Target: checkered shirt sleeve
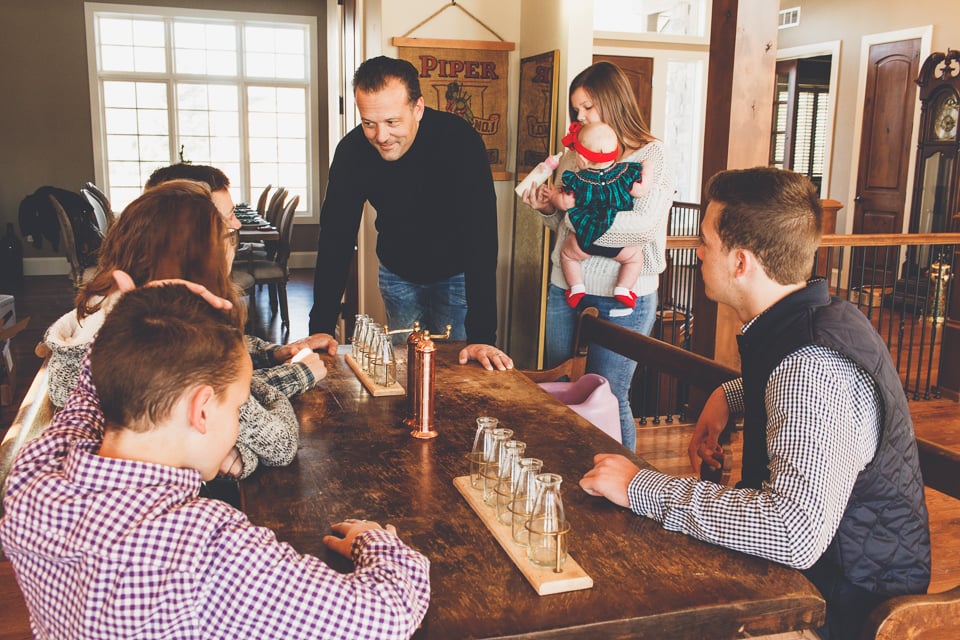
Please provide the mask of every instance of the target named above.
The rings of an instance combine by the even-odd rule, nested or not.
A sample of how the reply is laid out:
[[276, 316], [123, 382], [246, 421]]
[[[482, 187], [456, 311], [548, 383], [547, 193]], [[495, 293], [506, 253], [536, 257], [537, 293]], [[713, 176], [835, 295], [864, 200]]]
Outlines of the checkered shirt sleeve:
[[765, 391], [770, 479], [759, 489], [736, 489], [689, 477], [674, 477], [650, 470], [641, 470], [627, 486], [631, 510], [661, 522], [665, 529], [684, 532], [698, 539], [776, 561], [798, 569], [808, 568], [823, 554], [835, 534], [857, 476], [876, 453], [881, 416], [879, 392], [869, 375], [841, 354], [821, 346], [805, 346], [784, 359], [772, 373]]
[[289, 398], [291, 398], [312, 388], [316, 382], [315, 377], [309, 367], [303, 363], [277, 364], [274, 354], [281, 345], [273, 344], [254, 336], [245, 335], [247, 349], [253, 363], [255, 377], [272, 386]]

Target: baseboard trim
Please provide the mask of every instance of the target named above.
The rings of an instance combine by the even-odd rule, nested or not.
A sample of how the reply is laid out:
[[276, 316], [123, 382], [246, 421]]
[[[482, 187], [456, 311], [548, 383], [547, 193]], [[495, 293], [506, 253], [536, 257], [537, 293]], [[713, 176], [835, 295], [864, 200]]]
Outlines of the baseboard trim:
[[315, 268], [317, 253], [316, 251], [310, 251], [308, 252], [292, 252], [289, 258], [288, 264], [290, 268], [296, 269]]
[[70, 268], [66, 258], [61, 255], [56, 257], [50, 257], [28, 258], [24, 259], [24, 276], [67, 275], [70, 273]]

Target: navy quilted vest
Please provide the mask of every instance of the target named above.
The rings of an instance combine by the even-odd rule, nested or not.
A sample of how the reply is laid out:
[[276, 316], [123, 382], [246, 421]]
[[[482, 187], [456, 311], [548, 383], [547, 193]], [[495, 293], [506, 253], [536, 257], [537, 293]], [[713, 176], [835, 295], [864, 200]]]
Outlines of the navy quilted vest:
[[825, 280], [811, 280], [807, 287], [786, 297], [760, 316], [739, 340], [743, 374], [745, 411], [744, 426], [743, 480], [739, 486], [758, 488], [769, 476], [766, 437], [765, 386], [772, 370], [788, 355], [804, 345], [820, 344], [847, 356], [874, 379], [883, 400], [881, 433], [875, 457], [859, 475], [834, 538], [816, 566], [822, 576], [824, 566], [867, 591], [890, 596], [925, 592], [930, 580], [930, 549], [928, 519], [913, 427], [902, 385], [887, 348], [865, 316], [854, 305], [830, 295]]

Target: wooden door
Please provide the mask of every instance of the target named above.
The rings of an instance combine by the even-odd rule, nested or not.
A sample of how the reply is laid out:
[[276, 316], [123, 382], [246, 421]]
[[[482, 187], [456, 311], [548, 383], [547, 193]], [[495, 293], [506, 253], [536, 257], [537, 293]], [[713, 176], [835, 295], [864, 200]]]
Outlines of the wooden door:
[[633, 88], [645, 124], [650, 127], [652, 92], [653, 58], [603, 55], [593, 55], [593, 62], [606, 61], [616, 65], [624, 72]]
[[[919, 63], [920, 39], [912, 39], [872, 45], [869, 52], [866, 83], [853, 228], [854, 234], [901, 233], [903, 225], [908, 169], [911, 152], [910, 141], [917, 99], [917, 78]], [[854, 251], [851, 269], [851, 286], [864, 282], [893, 284], [897, 273], [884, 271], [880, 263], [885, 262], [885, 255], [874, 256], [872, 251]], [[895, 263], [887, 267], [895, 270]]]

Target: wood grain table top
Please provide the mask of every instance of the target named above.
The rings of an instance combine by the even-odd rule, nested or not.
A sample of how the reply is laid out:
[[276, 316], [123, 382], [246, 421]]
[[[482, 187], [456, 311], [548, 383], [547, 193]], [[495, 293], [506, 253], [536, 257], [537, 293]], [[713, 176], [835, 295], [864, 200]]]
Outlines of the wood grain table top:
[[[406, 414], [406, 397], [372, 397], [340, 357], [327, 358], [329, 374], [316, 388], [293, 401], [301, 422], [301, 449], [290, 467], [263, 468], [241, 484], [245, 510], [253, 523], [269, 527], [299, 551], [319, 556], [339, 571], [351, 571], [350, 563], [321, 545], [332, 524], [352, 516], [395, 525], [402, 539], [431, 559], [431, 606], [415, 638], [451, 640], [459, 638], [736, 638], [816, 627], [823, 619], [824, 603], [818, 591], [799, 572], [765, 560], [697, 541], [689, 536], [664, 530], [659, 524], [582, 491], [576, 482], [591, 468], [594, 453], [628, 451], [554, 399], [518, 371], [486, 371], [475, 363], [457, 365], [456, 354], [461, 344], [441, 344], [436, 372], [435, 427], [440, 436], [430, 440], [416, 440], [402, 421]], [[452, 484], [453, 478], [467, 474], [466, 454], [472, 446], [477, 415], [494, 415], [528, 445], [526, 455], [544, 460], [543, 470], [563, 475], [562, 496], [570, 525], [569, 550], [595, 582], [591, 589], [539, 597]], [[649, 466], [641, 458], [631, 456], [641, 466]]]

